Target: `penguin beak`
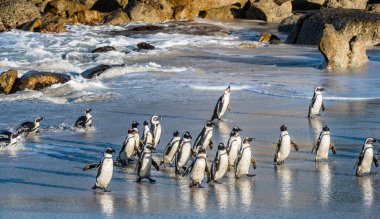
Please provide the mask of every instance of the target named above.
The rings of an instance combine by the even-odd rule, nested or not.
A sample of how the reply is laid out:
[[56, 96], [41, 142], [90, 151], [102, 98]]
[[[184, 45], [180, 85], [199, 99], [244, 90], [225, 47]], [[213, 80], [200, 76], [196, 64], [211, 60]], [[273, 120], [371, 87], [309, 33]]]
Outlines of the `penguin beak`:
[[373, 142], [376, 142], [378, 140], [374, 139], [373, 138]]

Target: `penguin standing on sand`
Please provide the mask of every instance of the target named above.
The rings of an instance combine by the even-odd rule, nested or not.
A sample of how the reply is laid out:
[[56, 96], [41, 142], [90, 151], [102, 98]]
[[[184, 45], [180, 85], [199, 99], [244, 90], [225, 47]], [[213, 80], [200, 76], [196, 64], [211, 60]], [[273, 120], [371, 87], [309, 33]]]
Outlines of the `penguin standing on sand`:
[[322, 160], [327, 160], [328, 158], [328, 153], [330, 148], [334, 155], [336, 154], [336, 149], [334, 145], [331, 141], [330, 131], [327, 125], [325, 125], [322, 129], [322, 131], [319, 136], [311, 152], [313, 152], [315, 148], [316, 150], [316, 156], [315, 161], [318, 162]]
[[230, 171], [231, 166], [235, 166], [235, 162], [238, 156], [239, 150], [241, 150], [242, 142], [242, 138], [241, 140], [240, 132], [243, 130], [238, 127], [234, 126], [236, 127], [233, 127], [231, 133], [230, 132], [230, 137], [227, 144], [228, 162], [229, 166], [228, 167], [228, 171]]
[[7, 146], [12, 146], [16, 145], [18, 140], [21, 136], [21, 134], [25, 131], [22, 129], [18, 129], [16, 133], [14, 133], [7, 131], [1, 131], [0, 134], [0, 147]]
[[178, 151], [181, 139], [179, 131], [175, 131], [173, 134], [173, 138], [171, 140], [167, 145], [163, 153], [163, 157], [161, 162], [160, 165], [165, 164], [169, 164], [171, 165], [174, 158]]
[[128, 134], [127, 137], [123, 143], [123, 145], [120, 150], [118, 158], [118, 160], [123, 166], [127, 165], [127, 164], [129, 160], [134, 154], [138, 149], [136, 146], [136, 141], [135, 136], [136, 130], [131, 128], [131, 129], [128, 130]]
[[186, 164], [187, 164], [192, 152], [191, 140], [192, 138], [191, 134], [188, 131], [184, 133], [182, 138], [179, 144], [179, 146], [177, 154], [175, 158], [175, 173], [178, 174], [180, 173], [180, 169], [186, 169]]
[[152, 164], [156, 169], [158, 172], [159, 170], [159, 166], [155, 161], [152, 156], [152, 150], [154, 149], [153, 145], [149, 144], [147, 144], [146, 146], [145, 144], [144, 150], [137, 165], [137, 171], [138, 177], [137, 182], [140, 182], [143, 178], [147, 178], [150, 182], [154, 183], [156, 181], [150, 177], [151, 172], [151, 168]]
[[143, 149], [144, 144], [143, 143], [140, 138], [139, 132], [138, 128], [139, 124], [137, 121], [133, 121], [131, 127], [131, 128], [135, 130], [135, 134], [134, 134], [136, 146], [134, 146], [138, 148], [138, 152], [141, 153]]
[[287, 127], [284, 125], [283, 124], [280, 128], [281, 133], [277, 144], [277, 148], [275, 156], [274, 161], [275, 164], [279, 165], [283, 164], [285, 160], [289, 155], [291, 147], [292, 145], [297, 152], [299, 149], [299, 148], [291, 139], [287, 130]]
[[200, 147], [196, 158], [193, 162], [185, 171], [183, 175], [184, 176], [191, 172], [191, 177], [190, 175], [191, 182], [190, 187], [194, 187], [197, 186], [198, 188], [202, 188], [201, 183], [203, 179], [205, 176], [205, 171], [209, 180], [210, 178], [210, 172], [207, 163], [207, 159], [206, 150], [202, 147]]
[[235, 164], [235, 178], [238, 179], [242, 176], [245, 175], [249, 177], [251, 177], [256, 176], [253, 174], [249, 174], [250, 165], [252, 164], [254, 169], [256, 169], [256, 161], [252, 155], [250, 143], [255, 139], [247, 137], [243, 139], [243, 144], [238, 158]]
[[153, 147], [155, 147], [160, 143], [161, 131], [162, 133], [160, 121], [162, 118], [162, 117], [157, 115], [153, 115], [151, 118], [150, 123], [151, 121], [151, 130], [153, 137], [154, 140]]
[[197, 154], [200, 147], [202, 147], [206, 150], [207, 150], [209, 146], [211, 150], [213, 147], [212, 137], [213, 133], [213, 127], [214, 123], [211, 121], [207, 121], [204, 127], [196, 139], [193, 146], [193, 153]]
[[149, 123], [146, 119], [143, 124], [144, 126], [144, 130], [143, 135], [141, 140], [142, 140], [143, 145], [147, 145], [148, 144], [153, 145], [154, 143], [153, 135], [152, 134], [150, 129], [148, 125], [149, 125]]
[[211, 177], [209, 180], [215, 183], [221, 184], [221, 183], [217, 181], [222, 178], [225, 174], [227, 170], [229, 162], [228, 157], [227, 151], [225, 145], [222, 143], [221, 142], [218, 146], [218, 150], [216, 154], [213, 162], [211, 168]]
[[230, 98], [231, 90], [229, 85], [224, 91], [224, 93], [218, 100], [215, 107], [211, 121], [217, 119], [221, 120], [222, 115], [223, 116], [227, 109], [230, 111]]
[[100, 162], [88, 165], [83, 168], [83, 171], [86, 171], [90, 169], [97, 168], [98, 168], [97, 176], [96, 177], [96, 182], [92, 189], [102, 189], [104, 193], [105, 192], [110, 192], [106, 189], [112, 178], [113, 172], [113, 167], [115, 163], [113, 159], [112, 158], [112, 153], [114, 153], [115, 152], [112, 147], [108, 147], [105, 151], [104, 155]]
[[309, 117], [310, 119], [311, 115], [318, 115], [320, 110], [324, 111], [325, 109], [325, 105], [324, 107], [323, 100], [322, 91], [324, 91], [324, 88], [320, 87], [316, 87], [314, 91], [314, 94], [310, 104], [309, 107], [308, 117]]
[[356, 162], [356, 176], [362, 176], [363, 174], [370, 173], [372, 162], [374, 163], [377, 168], [379, 165], [378, 161], [375, 156], [373, 147], [373, 143], [377, 142], [376, 141], [375, 139], [371, 138], [367, 138], [363, 146], [360, 154]]
[[45, 118], [41, 117], [36, 117], [34, 121], [35, 122], [30, 122], [30, 121], [22, 123], [19, 127], [18, 130], [24, 130], [24, 133], [25, 131], [27, 136], [30, 133], [39, 133], [40, 131], [40, 122]]
[[90, 114], [92, 110], [90, 109], [86, 109], [85, 114], [85, 116], [81, 116], [76, 120], [75, 125], [76, 128], [87, 128], [92, 127], [92, 115]]

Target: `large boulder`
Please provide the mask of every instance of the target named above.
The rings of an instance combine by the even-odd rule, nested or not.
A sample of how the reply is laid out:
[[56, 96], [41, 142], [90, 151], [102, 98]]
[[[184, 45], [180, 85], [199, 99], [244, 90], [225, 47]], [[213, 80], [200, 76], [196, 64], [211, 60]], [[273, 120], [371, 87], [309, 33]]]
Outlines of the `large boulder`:
[[6, 28], [2, 22], [0, 18], [0, 32], [7, 30], [6, 29]]
[[369, 4], [366, 6], [366, 10], [372, 13], [380, 13], [380, 4]]
[[80, 23], [89, 25], [93, 24], [97, 24], [101, 22], [102, 22], [103, 19], [102, 14], [97, 11], [93, 10], [89, 10], [85, 9], [76, 13], [75, 14], [73, 17], [73, 21], [76, 23]]
[[127, 13], [126, 13], [121, 9], [119, 9], [112, 12], [106, 16], [105, 17], [103, 22], [104, 24], [113, 25], [121, 25], [130, 22], [130, 18], [128, 17]]
[[232, 5], [230, 6], [226, 6], [218, 8], [206, 10], [199, 13], [199, 16], [206, 19], [229, 19], [240, 18], [244, 17], [244, 14], [241, 7], [236, 5]]
[[3, 93], [8, 94], [10, 93], [14, 83], [17, 78], [18, 74], [19, 73], [15, 70], [9, 70], [0, 74], [0, 94]]
[[[1, 24], [0, 25], [0, 29], [3, 29], [15, 28], [23, 24], [31, 21], [39, 17], [40, 15], [39, 11], [35, 5], [31, 3], [24, 0], [3, 0], [1, 1], [0, 2], [0, 18], [2, 25]], [[1, 28], [1, 26], [3, 26], [3, 28]]]
[[94, 10], [96, 10], [102, 12], [110, 12], [114, 11], [118, 9], [123, 9], [128, 2], [129, 1], [113, 0], [98, 0], [92, 5], [91, 9]]
[[325, 4], [326, 0], [292, 0], [292, 1], [293, 10], [317, 10], [319, 9]]
[[68, 18], [72, 17], [75, 14], [82, 11], [90, 9], [88, 7], [81, 3], [76, 1], [70, 0], [51, 0], [46, 6], [44, 12], [47, 13], [58, 16]]
[[35, 5], [40, 12], [42, 13], [44, 10], [48, 2], [52, 1], [50, 0], [25, 0]]
[[333, 8], [338, 8], [355, 9], [360, 9], [364, 10], [366, 8], [368, 0], [326, 0], [325, 5], [325, 6]]
[[17, 84], [17, 90], [20, 91], [27, 89], [32, 90], [40, 90], [55, 84], [64, 83], [65, 83], [70, 80], [70, 76], [63, 74], [54, 73], [46, 72], [40, 72], [32, 71], [23, 75], [20, 79]]
[[280, 24], [278, 26], [278, 30], [279, 32], [288, 33], [288, 34], [292, 32], [292, 31], [296, 25], [299, 19], [305, 15], [301, 13], [297, 13], [293, 15], [282, 20]]
[[130, 3], [127, 8], [127, 12], [129, 16], [132, 21], [141, 21], [151, 23], [156, 23], [165, 21], [170, 20], [173, 18], [173, 6], [169, 1], [165, 0], [135, 0]]
[[88, 69], [85, 71], [81, 73], [81, 75], [83, 78], [90, 79], [98, 76], [104, 72], [113, 67], [110, 65], [106, 65], [102, 64], [92, 68]]
[[246, 17], [249, 19], [254, 19], [263, 20], [269, 22], [279, 22], [283, 20], [283, 19], [292, 15], [292, 6], [291, 2], [285, 2], [280, 5], [278, 5], [274, 2], [271, 0], [261, 0], [258, 2], [254, 2], [246, 13]]

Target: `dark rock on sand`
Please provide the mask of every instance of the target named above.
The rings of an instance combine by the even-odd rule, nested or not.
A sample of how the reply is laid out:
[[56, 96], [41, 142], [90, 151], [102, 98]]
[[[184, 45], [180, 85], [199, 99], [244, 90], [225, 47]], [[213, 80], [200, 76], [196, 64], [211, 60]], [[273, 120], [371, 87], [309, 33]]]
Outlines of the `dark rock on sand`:
[[137, 44], [137, 48], [141, 50], [141, 49], [148, 50], [152, 50], [156, 48], [152, 45], [148, 43], [144, 42], [141, 42]]
[[0, 94], [3, 93], [8, 94], [10, 93], [14, 83], [17, 78], [18, 74], [19, 73], [15, 70], [9, 70], [0, 74]]
[[70, 76], [63, 74], [46, 72], [42, 72], [30, 71], [22, 76], [18, 82], [16, 87], [12, 90], [19, 91], [21, 91], [26, 89], [35, 90], [40, 90], [55, 84], [64, 83], [65, 83], [70, 80]]
[[98, 76], [104, 72], [112, 67], [111, 65], [107, 65], [101, 64], [103, 65], [99, 65], [93, 68], [87, 70], [81, 73], [81, 76], [84, 78], [90, 79]]
[[276, 35], [266, 32], [264, 32], [260, 35], [259, 42], [264, 42], [274, 44], [280, 44], [282, 43], [280, 39], [280, 37], [279, 39]]
[[91, 53], [105, 53], [111, 51], [116, 51], [116, 49], [114, 47], [110, 46], [102, 46], [104, 47], [99, 47], [91, 51]]

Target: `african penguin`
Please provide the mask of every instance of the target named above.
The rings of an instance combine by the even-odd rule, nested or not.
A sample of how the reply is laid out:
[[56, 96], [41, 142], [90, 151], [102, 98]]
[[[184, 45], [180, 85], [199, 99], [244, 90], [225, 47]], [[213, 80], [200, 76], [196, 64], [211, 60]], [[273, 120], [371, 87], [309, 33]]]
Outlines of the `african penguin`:
[[213, 162], [211, 168], [211, 176], [210, 181], [220, 184], [221, 183], [217, 181], [222, 178], [226, 172], [228, 167], [229, 162], [228, 157], [227, 151], [225, 145], [222, 143], [221, 142], [218, 146], [218, 150], [216, 154]]
[[45, 118], [41, 117], [36, 117], [34, 121], [35, 122], [25, 122], [20, 125], [18, 129], [19, 130], [23, 129], [26, 134], [27, 136], [30, 133], [39, 133], [40, 131], [40, 122]]
[[141, 140], [142, 140], [143, 145], [147, 145], [148, 144], [153, 145], [154, 143], [153, 135], [152, 134], [150, 129], [148, 125], [149, 125], [149, 123], [146, 119], [143, 124], [144, 126], [144, 130], [143, 135]]
[[154, 149], [153, 145], [149, 144], [148, 144], [146, 145], [145, 145], [143, 153], [142, 153], [139, 161], [137, 164], [137, 173], [138, 177], [137, 182], [140, 182], [143, 178], [147, 178], [151, 183], [155, 182], [155, 180], [150, 177], [151, 172], [151, 168], [152, 164], [156, 169], [158, 172], [159, 170], [159, 166], [155, 161], [152, 156], [152, 150]]
[[207, 150], [209, 146], [211, 150], [213, 147], [212, 137], [213, 133], [213, 127], [214, 123], [211, 121], [207, 121], [204, 126], [204, 127], [196, 139], [193, 146], [193, 153], [197, 154], [200, 147], [202, 147]]
[[177, 154], [175, 157], [175, 173], [178, 174], [180, 173], [180, 169], [186, 169], [186, 167], [185, 167], [188, 162], [192, 152], [191, 140], [192, 138], [191, 134], [188, 131], [184, 133], [182, 138], [179, 144], [179, 146]]
[[235, 166], [235, 162], [238, 156], [239, 151], [241, 148], [242, 144], [242, 140], [240, 134], [240, 132], [243, 130], [238, 127], [234, 126], [236, 127], [233, 127], [231, 132], [227, 143], [228, 161], [229, 166], [228, 167], [228, 171], [230, 171], [231, 166]]
[[297, 152], [299, 149], [297, 145], [292, 141], [285, 125], [282, 125], [280, 128], [281, 133], [278, 141], [274, 161], [275, 164], [279, 165], [283, 164], [285, 160], [289, 155], [291, 147], [292, 145]]
[[173, 134], [173, 138], [171, 140], [167, 145], [163, 153], [163, 157], [161, 162], [160, 165], [165, 164], [169, 164], [171, 165], [174, 158], [177, 153], [181, 139], [179, 131], [175, 131]]
[[357, 160], [356, 165], [356, 176], [362, 176], [363, 174], [370, 173], [372, 162], [374, 163], [377, 168], [379, 165], [378, 161], [375, 156], [373, 147], [373, 143], [374, 143], [377, 141], [373, 138], [367, 138], [363, 146], [360, 154]]
[[25, 131], [22, 129], [18, 129], [16, 133], [14, 133], [7, 131], [1, 131], [0, 134], [0, 147], [7, 146], [13, 146], [17, 144], [17, 142], [22, 135], [21, 134]]
[[224, 93], [218, 100], [215, 107], [211, 121], [217, 119], [221, 120], [222, 115], [223, 116], [227, 109], [230, 110], [230, 99], [231, 89], [229, 85], [224, 91]]
[[135, 136], [136, 130], [131, 128], [131, 129], [128, 130], [128, 134], [125, 140], [124, 141], [119, 153], [118, 160], [123, 166], [128, 164], [129, 159], [131, 158], [138, 149], [136, 146], [136, 141]]
[[108, 192], [108, 190], [106, 189], [112, 178], [113, 172], [113, 167], [115, 163], [113, 159], [112, 158], [112, 153], [114, 153], [115, 152], [112, 147], [108, 147], [105, 151], [103, 157], [99, 163], [96, 163], [88, 165], [83, 168], [83, 171], [86, 171], [90, 169], [97, 168], [98, 168], [98, 170], [96, 178], [96, 182], [92, 189], [98, 189], [98, 188], [103, 190], [103, 192]]
[[191, 172], [191, 173], [190, 177], [191, 181], [190, 187], [194, 187], [197, 186], [198, 188], [202, 188], [201, 183], [203, 179], [205, 176], [205, 171], [209, 180], [210, 178], [210, 172], [207, 163], [207, 159], [206, 150], [202, 147], [200, 147], [198, 151], [198, 155], [197, 156], [190, 166], [186, 169], [183, 175], [184, 176]]
[[315, 148], [316, 150], [316, 156], [315, 161], [317, 162], [328, 159], [328, 153], [330, 148], [335, 156], [336, 152], [336, 149], [334, 145], [331, 141], [330, 131], [327, 125], [325, 125], [322, 129], [322, 131], [319, 136], [311, 152], [313, 152]]
[[160, 143], [161, 131], [162, 133], [160, 121], [162, 118], [162, 117], [157, 115], [153, 115], [151, 118], [150, 122], [151, 124], [151, 132], [153, 136], [154, 141], [153, 146], [155, 147]]
[[252, 164], [254, 169], [256, 169], [256, 161], [252, 155], [250, 143], [255, 139], [247, 137], [243, 139], [243, 142], [241, 150], [239, 154], [239, 156], [235, 164], [235, 178], [238, 179], [242, 176], [245, 175], [251, 177], [256, 176], [253, 174], [249, 174], [250, 164]]
[[139, 132], [138, 128], [139, 124], [137, 121], [133, 121], [131, 127], [131, 128], [135, 130], [135, 134], [134, 134], [136, 146], [138, 148], [138, 152], [140, 152], [136, 154], [139, 158], [139, 153], [141, 153], [143, 149], [144, 144], [143, 143], [141, 139], [140, 138]]
[[314, 91], [314, 94], [310, 104], [309, 107], [308, 117], [312, 117], [310, 116], [313, 115], [319, 114], [320, 109], [321, 110], [324, 111], [325, 109], [323, 102], [322, 91], [324, 91], [324, 88], [320, 87], [316, 87]]
[[76, 121], [74, 126], [77, 128], [88, 128], [92, 126], [92, 115], [89, 113], [93, 110], [90, 109], [86, 109], [85, 112], [85, 116], [80, 116]]

